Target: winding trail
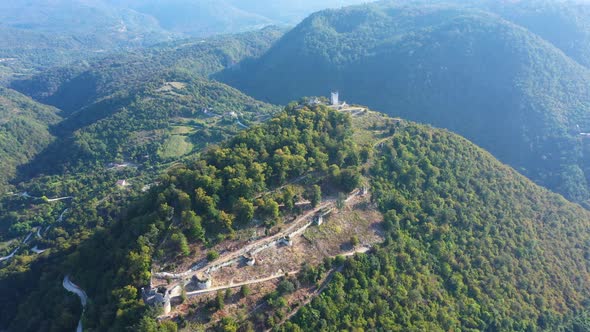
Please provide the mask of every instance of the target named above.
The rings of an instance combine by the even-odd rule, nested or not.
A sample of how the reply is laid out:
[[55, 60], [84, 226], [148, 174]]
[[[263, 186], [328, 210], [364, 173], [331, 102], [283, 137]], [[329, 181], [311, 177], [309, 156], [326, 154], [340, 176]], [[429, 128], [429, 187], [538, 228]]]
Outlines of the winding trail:
[[[82, 315], [84, 313], [88, 298], [86, 292], [79, 287], [70, 280], [69, 275], [68, 275], [66, 276], [65, 276], [62, 284], [65, 289], [77, 295], [80, 299], [83, 310], [82, 311]], [[76, 332], [82, 332], [82, 318], [81, 316], [77, 326]]]
[[[336, 202], [336, 198], [330, 198], [325, 200], [319, 205], [300, 216], [294, 221], [287, 228], [276, 234], [259, 240], [245, 246], [239, 250], [223, 255], [213, 262], [205, 265], [197, 264], [193, 266], [188, 270], [180, 273], [161, 272], [153, 273], [153, 277], [162, 279], [168, 278], [177, 280], [166, 287], [171, 290], [176, 288], [195, 275], [202, 274], [208, 275], [223, 267], [231, 265], [241, 260], [243, 255], [248, 253], [255, 254], [261, 251], [275, 246], [279, 243], [281, 238], [288, 237], [292, 238], [301, 234], [314, 223], [313, 216], [324, 210], [323, 215], [327, 214], [326, 210], [331, 211], [335, 206]], [[348, 195], [345, 201], [347, 203], [361, 192], [360, 189], [356, 189]], [[221, 290], [229, 287], [227, 286], [222, 286]], [[191, 294], [201, 294], [196, 291]], [[356, 253], [354, 250], [350, 255]], [[212, 289], [221, 289], [217, 287]], [[204, 292], [211, 290], [208, 289]]]
[[[211, 288], [189, 292], [186, 293], [187, 296], [194, 296], [206, 293], [233, 288], [239, 287], [252, 284], [260, 283], [283, 277], [287, 275], [293, 275], [298, 274], [301, 270], [294, 270], [286, 273], [280, 270], [278, 272], [270, 276], [264, 278], [254, 279], [237, 283], [231, 283], [227, 285], [219, 286]], [[344, 266], [342, 266], [337, 269], [333, 270], [322, 284], [322, 285], [315, 293], [320, 294], [323, 290], [331, 280], [334, 272], [340, 272]], [[352, 251], [339, 255], [346, 257], [352, 256], [358, 253], [365, 253], [370, 250], [370, 246], [364, 246], [356, 249]], [[312, 297], [316, 295], [314, 294]]]

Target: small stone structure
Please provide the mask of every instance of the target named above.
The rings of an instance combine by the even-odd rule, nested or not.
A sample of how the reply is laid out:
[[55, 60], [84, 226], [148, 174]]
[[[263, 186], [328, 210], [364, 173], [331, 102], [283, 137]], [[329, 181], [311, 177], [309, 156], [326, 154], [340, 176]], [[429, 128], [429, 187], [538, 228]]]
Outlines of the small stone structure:
[[277, 242], [278, 244], [286, 246], [290, 246], [292, 245], [292, 241], [290, 237], [291, 236], [287, 236], [280, 238]]
[[201, 273], [197, 273], [199, 274], [193, 276], [191, 281], [193, 282], [196, 287], [196, 288], [201, 290], [210, 288], [212, 284], [212, 279], [210, 275]]
[[156, 288], [147, 287], [142, 287], [141, 292], [142, 290], [142, 296], [144, 303], [153, 306], [162, 306], [163, 308], [164, 315], [167, 315], [171, 310], [170, 297], [170, 293], [166, 288], [162, 287]]
[[360, 193], [361, 196], [366, 196], [368, 194], [369, 190], [367, 187], [362, 187]]
[[319, 226], [323, 224], [323, 214], [320, 213], [315, 216], [315, 222], [317, 226]]
[[321, 100], [319, 98], [315, 97], [313, 98], [308, 101], [308, 105], [313, 106], [321, 105], [323, 104]]
[[250, 266], [254, 266], [256, 262], [255, 256], [249, 253], [243, 256], [246, 263], [246, 265]]
[[331, 105], [334, 106], [338, 106], [340, 105], [339, 100], [339, 92], [336, 91], [331, 93]]

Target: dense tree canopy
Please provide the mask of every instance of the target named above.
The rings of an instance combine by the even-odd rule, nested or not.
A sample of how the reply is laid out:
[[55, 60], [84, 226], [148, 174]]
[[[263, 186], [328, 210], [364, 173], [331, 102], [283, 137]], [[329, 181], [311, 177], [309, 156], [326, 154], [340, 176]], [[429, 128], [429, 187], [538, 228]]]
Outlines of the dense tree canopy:
[[398, 331], [416, 330], [441, 331], [454, 330], [483, 331], [513, 330], [522, 331], [570, 329], [584, 319], [575, 317], [588, 303], [589, 276], [587, 243], [590, 215], [580, 207], [568, 203], [561, 197], [536, 186], [515, 172], [492, 159], [489, 154], [453, 134], [416, 125], [407, 125], [398, 129], [396, 134], [379, 149], [371, 174], [373, 198], [385, 217], [384, 226], [388, 233], [386, 242], [371, 254], [358, 256], [347, 261], [344, 270], [336, 275], [327, 290], [280, 329], [285, 331], [310, 330], [352, 330], [356, 329]]

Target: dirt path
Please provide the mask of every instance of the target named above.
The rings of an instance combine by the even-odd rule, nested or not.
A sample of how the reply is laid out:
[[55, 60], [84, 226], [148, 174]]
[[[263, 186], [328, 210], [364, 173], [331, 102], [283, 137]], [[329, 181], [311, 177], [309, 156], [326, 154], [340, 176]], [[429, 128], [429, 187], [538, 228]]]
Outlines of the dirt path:
[[280, 271], [275, 274], [268, 277], [258, 279], [250, 280], [238, 283], [234, 283], [227, 285], [215, 287], [207, 289], [194, 291], [185, 293], [188, 296], [194, 296], [206, 293], [233, 288], [264, 282], [276, 279], [283, 277], [287, 274], [289, 275], [296, 274], [300, 271], [299, 270], [295, 270], [287, 273]]

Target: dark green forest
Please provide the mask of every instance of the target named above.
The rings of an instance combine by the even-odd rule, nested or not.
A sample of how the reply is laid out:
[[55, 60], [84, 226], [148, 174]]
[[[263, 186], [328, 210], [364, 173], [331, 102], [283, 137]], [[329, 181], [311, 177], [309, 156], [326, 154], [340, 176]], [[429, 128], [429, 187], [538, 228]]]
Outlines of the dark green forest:
[[347, 261], [342, 272], [338, 272], [325, 292], [297, 314], [292, 321], [279, 329], [283, 331], [314, 330], [450, 331], [524, 331], [547, 330], [587, 331], [588, 327], [576, 319], [588, 304], [588, 217], [586, 212], [560, 197], [532, 184], [514, 171], [496, 161], [487, 153], [455, 135], [447, 132], [411, 124], [397, 129], [396, 134], [375, 152], [375, 163], [370, 172], [374, 200], [385, 217], [385, 227], [388, 233], [385, 243], [369, 255], [359, 255]]
[[50, 133], [49, 126], [55, 124], [61, 120], [60, 111], [54, 108], [34, 102], [33, 100], [12, 90], [0, 87], [0, 193], [4, 194], [7, 190], [6, 184], [16, 175], [17, 167], [31, 160], [54, 140], [54, 136]]

